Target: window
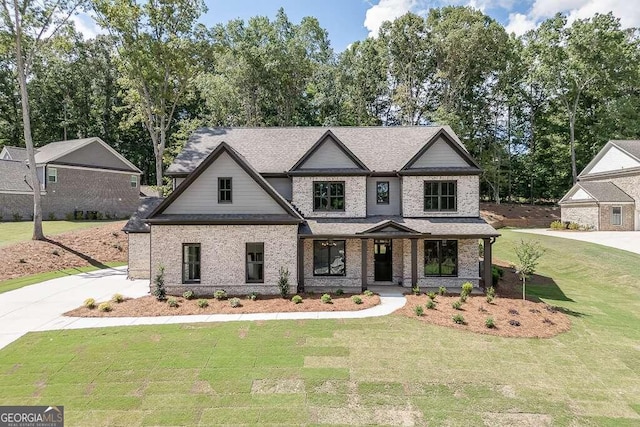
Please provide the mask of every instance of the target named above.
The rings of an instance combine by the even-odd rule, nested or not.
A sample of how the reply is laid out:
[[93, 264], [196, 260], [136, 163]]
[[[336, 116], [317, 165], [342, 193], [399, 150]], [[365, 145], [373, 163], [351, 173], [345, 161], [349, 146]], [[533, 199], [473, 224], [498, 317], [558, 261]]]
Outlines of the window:
[[246, 283], [264, 283], [264, 243], [260, 242], [261, 243], [246, 243]]
[[424, 211], [455, 211], [456, 207], [457, 181], [424, 181]]
[[314, 276], [345, 276], [345, 240], [325, 240], [323, 241], [314, 241], [314, 262], [313, 266], [314, 270]]
[[53, 168], [49, 167], [47, 169], [47, 182], [50, 183], [56, 183], [58, 182], [57, 175], [57, 168]]
[[218, 178], [218, 203], [232, 203], [232, 178], [228, 177]]
[[201, 248], [200, 244], [192, 243], [183, 244], [182, 258], [183, 270], [182, 277], [183, 275], [183, 283], [199, 283], [201, 276], [200, 266], [201, 256]]
[[611, 223], [612, 225], [621, 226], [622, 224], [622, 216], [621, 207], [612, 207], [611, 218]]
[[389, 204], [389, 181], [377, 181], [376, 184], [376, 204]]
[[345, 182], [335, 182], [314, 182], [314, 211], [344, 211], [345, 207], [345, 195], [344, 190]]
[[130, 180], [130, 184], [131, 188], [137, 188], [138, 182], [138, 176], [134, 175], [131, 175]]
[[459, 243], [455, 240], [442, 240], [438, 241], [432, 240], [425, 240], [424, 245], [424, 270], [425, 276], [457, 276], [458, 253], [457, 248]]

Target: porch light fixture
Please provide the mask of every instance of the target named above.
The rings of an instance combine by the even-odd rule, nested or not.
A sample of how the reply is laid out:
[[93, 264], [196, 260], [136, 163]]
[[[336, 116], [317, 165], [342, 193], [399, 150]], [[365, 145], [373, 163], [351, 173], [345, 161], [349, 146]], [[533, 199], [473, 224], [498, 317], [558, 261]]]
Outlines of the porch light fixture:
[[336, 243], [332, 240], [329, 240], [321, 242], [321, 246], [325, 247], [332, 246], [336, 246]]

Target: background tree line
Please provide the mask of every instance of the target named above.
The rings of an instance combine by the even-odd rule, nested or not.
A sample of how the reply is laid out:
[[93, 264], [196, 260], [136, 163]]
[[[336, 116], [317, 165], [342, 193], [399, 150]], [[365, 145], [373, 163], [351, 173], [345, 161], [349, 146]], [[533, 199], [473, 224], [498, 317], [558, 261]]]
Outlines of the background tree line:
[[[502, 25], [480, 11], [465, 7], [433, 8], [425, 18], [411, 13], [382, 26], [377, 37], [356, 41], [340, 54], [332, 50], [327, 32], [313, 16], [294, 24], [281, 9], [273, 20], [260, 16], [205, 28], [197, 21], [206, 8], [200, 0], [151, 0], [140, 3], [124, 0], [98, 0], [80, 6], [91, 9], [108, 33], [86, 41], [69, 23], [43, 44], [34, 56], [27, 81], [33, 139], [36, 146], [63, 139], [99, 136], [143, 170], [146, 184], [162, 183], [161, 166], [170, 162], [194, 129], [200, 126], [392, 126], [449, 124], [483, 166], [482, 195], [493, 200], [555, 200], [564, 194], [578, 173], [608, 139], [640, 139], [640, 82], [638, 30], [621, 28], [619, 20], [610, 14], [567, 23], [566, 16], [557, 15], [521, 37], [507, 34]], [[24, 145], [21, 100], [16, 71], [14, 40], [5, 27], [0, 27], [0, 145]]]

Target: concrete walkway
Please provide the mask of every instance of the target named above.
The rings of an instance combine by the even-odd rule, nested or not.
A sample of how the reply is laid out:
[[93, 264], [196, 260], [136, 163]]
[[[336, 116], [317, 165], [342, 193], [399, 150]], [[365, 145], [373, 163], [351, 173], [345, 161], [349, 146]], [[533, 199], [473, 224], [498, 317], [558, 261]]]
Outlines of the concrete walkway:
[[640, 254], [640, 231], [602, 231], [580, 232], [559, 231], [544, 229], [516, 229], [512, 231], [542, 235], [589, 242], [624, 250], [638, 254]]
[[109, 300], [116, 292], [126, 297], [137, 298], [148, 294], [149, 289], [148, 280], [127, 280], [125, 266], [59, 278], [0, 294], [0, 349], [11, 343], [30, 331], [39, 331], [117, 326], [234, 321], [313, 319], [363, 318], [388, 315], [406, 304], [406, 299], [396, 287], [380, 294], [382, 304], [365, 310], [341, 312], [310, 312], [194, 315], [143, 317], [82, 318], [61, 316], [65, 312], [81, 306], [85, 299], [93, 298], [97, 301]]

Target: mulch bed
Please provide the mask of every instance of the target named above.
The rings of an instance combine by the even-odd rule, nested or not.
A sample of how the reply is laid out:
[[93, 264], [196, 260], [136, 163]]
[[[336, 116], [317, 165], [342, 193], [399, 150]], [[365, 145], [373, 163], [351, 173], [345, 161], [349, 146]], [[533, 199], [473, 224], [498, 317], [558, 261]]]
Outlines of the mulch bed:
[[31, 241], [18, 243], [0, 248], [0, 258], [3, 262], [3, 267], [0, 271], [0, 281], [39, 273], [93, 265], [99, 267], [101, 263], [112, 262], [127, 262], [128, 242], [126, 234], [121, 231], [126, 222], [120, 221], [106, 224], [99, 227], [73, 231], [53, 236], [46, 241]]
[[255, 301], [247, 298], [241, 298], [241, 307], [231, 307], [229, 300], [207, 299], [209, 306], [201, 309], [197, 303], [197, 299], [187, 300], [183, 298], [177, 298], [179, 307], [170, 307], [166, 301], [158, 301], [154, 296], [148, 296], [132, 299], [127, 299], [120, 303], [110, 303], [113, 311], [107, 312], [101, 312], [97, 308], [91, 309], [80, 307], [63, 314], [74, 317], [144, 317], [182, 315], [224, 314], [265, 313], [290, 312], [348, 311], [356, 311], [366, 309], [380, 304], [380, 299], [378, 295], [370, 296], [360, 295], [363, 304], [355, 304], [352, 300], [350, 295], [332, 296], [332, 303], [322, 303], [320, 294], [300, 294], [304, 300], [301, 304], [295, 304], [289, 299], [284, 299], [277, 296], [260, 296]]

